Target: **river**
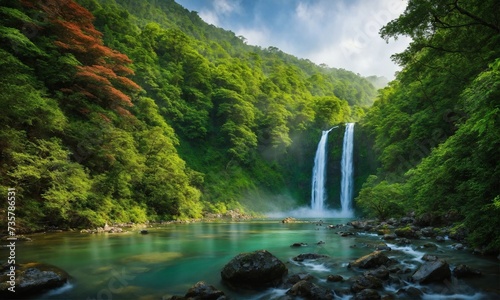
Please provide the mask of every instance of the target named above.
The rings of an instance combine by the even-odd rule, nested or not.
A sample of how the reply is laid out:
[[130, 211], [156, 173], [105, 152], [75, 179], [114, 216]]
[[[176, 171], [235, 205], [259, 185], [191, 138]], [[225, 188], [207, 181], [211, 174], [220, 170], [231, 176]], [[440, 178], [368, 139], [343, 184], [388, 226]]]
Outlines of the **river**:
[[[219, 222], [164, 225], [148, 229], [150, 234], [142, 235], [136, 231], [114, 234], [85, 234], [73, 232], [34, 234], [31, 242], [19, 243], [17, 255], [18, 262], [36, 261], [55, 265], [67, 271], [72, 277], [71, 282], [62, 288], [40, 296], [34, 299], [167, 299], [173, 295], [184, 295], [189, 287], [202, 280], [222, 290], [233, 299], [277, 299], [286, 291], [277, 289], [245, 294], [236, 294], [220, 283], [220, 272], [223, 266], [238, 253], [262, 249], [266, 249], [286, 263], [291, 273], [306, 272], [316, 276], [318, 284], [327, 284], [326, 277], [331, 274], [338, 274], [348, 278], [354, 273], [346, 267], [348, 262], [373, 251], [372, 245], [382, 242], [375, 234], [361, 234], [343, 238], [325, 225], [346, 223], [348, 219], [329, 219], [321, 226], [311, 222], [281, 224], [278, 220], [267, 219], [241, 222]], [[498, 260], [471, 255], [468, 251], [453, 250], [450, 240], [431, 250], [424, 250], [419, 247], [429, 241], [419, 240], [406, 247], [389, 245], [394, 249], [387, 254], [413, 270], [420, 264], [422, 255], [426, 253], [436, 254], [449, 262], [451, 267], [462, 262], [482, 271], [484, 275], [479, 279], [451, 282], [447, 288], [449, 296], [427, 295], [427, 299], [486, 299], [492, 296], [484, 290], [499, 291], [500, 265]], [[332, 257], [328, 262], [315, 262], [297, 263], [290, 259], [302, 253], [319, 253]], [[308, 243], [306, 247], [292, 248], [291, 244], [298, 242]], [[325, 243], [317, 245], [320, 240]]]

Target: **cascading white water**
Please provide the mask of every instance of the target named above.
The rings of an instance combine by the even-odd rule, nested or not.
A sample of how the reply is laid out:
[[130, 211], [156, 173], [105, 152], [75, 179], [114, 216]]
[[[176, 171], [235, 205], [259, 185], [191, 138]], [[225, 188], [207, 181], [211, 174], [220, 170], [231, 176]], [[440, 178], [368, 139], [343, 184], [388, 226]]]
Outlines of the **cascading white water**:
[[342, 157], [341, 164], [341, 193], [340, 197], [341, 207], [341, 215], [344, 217], [352, 217], [353, 215], [351, 203], [353, 194], [353, 143], [354, 123], [347, 123], [344, 136]]
[[318, 145], [314, 161], [314, 165], [312, 177], [311, 205], [312, 210], [319, 212], [323, 212], [324, 207], [324, 203], [326, 199], [325, 185], [326, 177], [327, 147], [328, 134], [332, 129], [338, 127], [336, 126], [322, 132], [322, 135]]

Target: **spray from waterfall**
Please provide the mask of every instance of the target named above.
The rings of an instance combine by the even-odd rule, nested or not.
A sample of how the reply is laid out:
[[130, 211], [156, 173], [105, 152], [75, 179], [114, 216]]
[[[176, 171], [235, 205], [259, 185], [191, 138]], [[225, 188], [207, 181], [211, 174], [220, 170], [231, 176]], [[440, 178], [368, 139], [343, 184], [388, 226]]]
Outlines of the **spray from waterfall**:
[[340, 127], [336, 126], [322, 132], [321, 138], [318, 144], [314, 160], [314, 164], [312, 178], [311, 203], [311, 207], [301, 207], [287, 212], [271, 213], [267, 216], [274, 217], [278, 217], [290, 216], [300, 218], [351, 218], [355, 215], [352, 209], [353, 187], [353, 143], [354, 123], [347, 123], [345, 130], [343, 144], [341, 166], [341, 210], [335, 210], [329, 209], [325, 204], [327, 196], [326, 189], [326, 183], [327, 149], [328, 135], [332, 129]]

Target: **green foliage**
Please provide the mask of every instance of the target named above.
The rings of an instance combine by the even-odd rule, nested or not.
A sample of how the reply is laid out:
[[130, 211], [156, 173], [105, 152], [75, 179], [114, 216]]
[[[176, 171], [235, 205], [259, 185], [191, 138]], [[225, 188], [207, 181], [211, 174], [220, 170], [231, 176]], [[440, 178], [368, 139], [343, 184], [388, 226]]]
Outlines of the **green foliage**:
[[385, 26], [380, 32], [385, 39], [406, 35], [414, 38], [412, 43], [404, 52], [393, 56], [404, 68], [398, 75], [396, 80], [380, 91], [377, 100], [361, 122], [372, 136], [381, 167], [377, 174], [379, 181], [364, 185], [357, 202], [367, 209], [372, 202], [367, 196], [375, 190], [401, 188], [403, 199], [399, 203], [404, 210], [422, 214], [431, 212], [446, 222], [446, 215], [452, 209], [460, 219], [456, 225], [468, 232], [468, 239], [472, 246], [481, 246], [488, 250], [498, 251], [500, 236], [498, 232], [498, 161], [500, 157], [499, 103], [500, 91], [499, 61], [500, 29], [498, 25], [498, 4], [494, 1], [456, 1], [450, 4], [437, 1], [409, 1], [405, 13]]
[[379, 182], [378, 178], [372, 174], [363, 185], [363, 187], [356, 200], [356, 204], [361, 207], [366, 215], [379, 218], [380, 220], [384, 220], [390, 217], [397, 217], [402, 215], [404, 204], [404, 194], [402, 185], [397, 183], [390, 183], [384, 180]]
[[[0, 6], [1, 106], [0, 154], [2, 158], [0, 190], [15, 186], [24, 200], [19, 206], [19, 223], [24, 230], [39, 230], [47, 226], [74, 227], [101, 226], [105, 223], [199, 218], [207, 211], [223, 213], [230, 209], [245, 210], [240, 201], [247, 195], [253, 195], [264, 203], [268, 199], [289, 199], [281, 194], [294, 195], [304, 201], [310, 174], [312, 156], [317, 140], [310, 137], [323, 127], [328, 127], [362, 116], [364, 106], [371, 104], [376, 92], [370, 83], [352, 72], [319, 66], [284, 53], [276, 48], [263, 49], [248, 45], [233, 33], [207, 24], [194, 12], [189, 12], [173, 1], [81, 0], [77, 2], [55, 0], [48, 5], [42, 1], [7, 1]], [[349, 105], [359, 105], [352, 111]]]

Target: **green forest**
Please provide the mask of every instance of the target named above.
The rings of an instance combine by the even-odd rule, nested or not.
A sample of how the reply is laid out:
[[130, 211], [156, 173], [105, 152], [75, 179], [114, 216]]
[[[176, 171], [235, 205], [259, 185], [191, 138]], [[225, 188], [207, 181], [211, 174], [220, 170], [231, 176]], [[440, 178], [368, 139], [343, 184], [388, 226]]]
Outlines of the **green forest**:
[[[356, 122], [357, 183], [360, 189], [356, 202], [360, 215], [384, 219], [412, 212], [432, 225], [452, 224], [455, 231], [467, 231], [470, 244], [494, 252], [500, 248], [500, 189], [499, 185], [500, 137], [500, 4], [496, 1], [409, 1], [405, 13], [381, 29], [381, 37], [387, 40], [405, 35], [414, 39], [408, 49], [392, 58], [404, 68], [388, 86], [377, 91], [368, 78], [344, 69], [332, 68], [290, 55], [275, 47], [265, 48], [247, 45], [244, 37], [206, 23], [197, 14], [182, 7], [173, 0], [157, 1], [105, 0], [3, 0], [0, 9], [0, 105], [2, 109], [0, 135], [0, 191], [5, 196], [9, 187], [17, 190], [16, 220], [19, 231], [31, 232], [50, 228], [86, 228], [114, 222], [136, 222], [198, 219], [209, 213], [225, 214], [229, 209], [251, 214], [277, 207], [284, 209], [309, 203], [312, 160], [321, 131], [346, 122]], [[332, 131], [332, 141], [338, 144], [342, 137], [342, 130]], [[333, 160], [341, 156], [334, 148]], [[6, 211], [7, 203], [2, 202], [1, 211]]]

